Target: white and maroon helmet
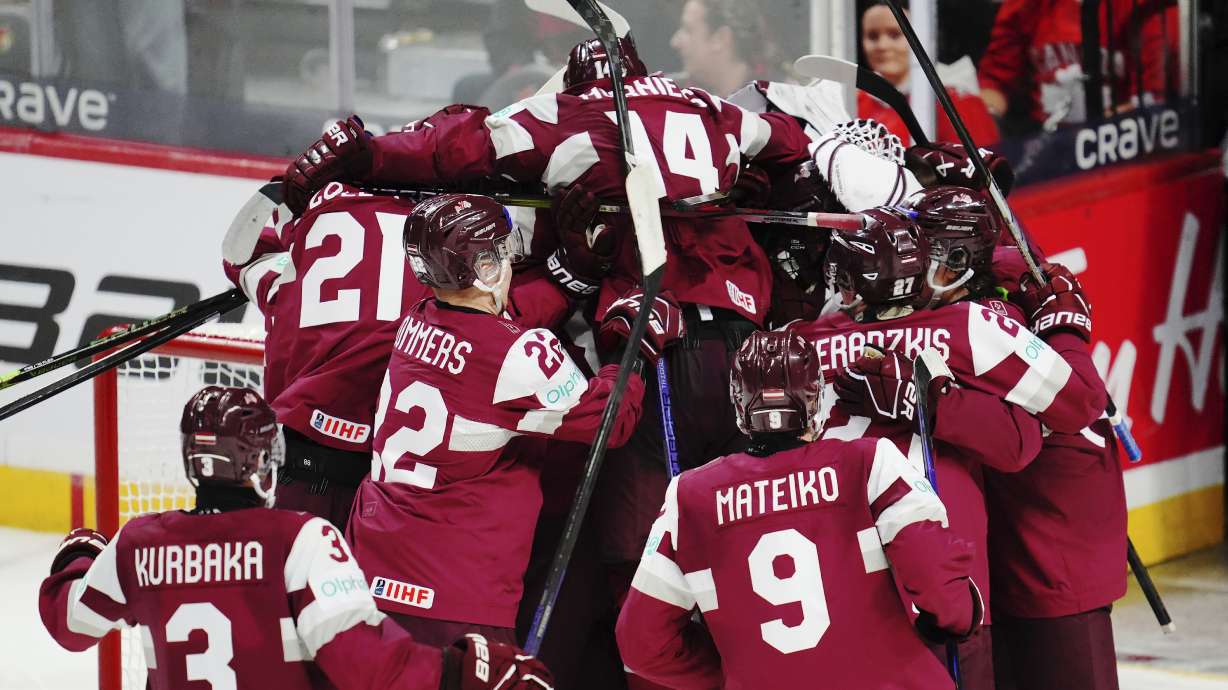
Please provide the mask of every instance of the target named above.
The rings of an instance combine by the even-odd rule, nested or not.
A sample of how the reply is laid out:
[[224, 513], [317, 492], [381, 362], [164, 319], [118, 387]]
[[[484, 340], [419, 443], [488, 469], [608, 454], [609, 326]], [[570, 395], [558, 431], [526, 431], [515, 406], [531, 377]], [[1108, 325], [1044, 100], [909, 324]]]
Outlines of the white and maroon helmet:
[[514, 263], [524, 255], [520, 234], [515, 229], [507, 210], [495, 200], [485, 196], [473, 194], [440, 194], [416, 206], [406, 220], [404, 231], [404, 246], [411, 268], [420, 282], [429, 287], [457, 290], [473, 287], [477, 281], [489, 287], [498, 281], [501, 265], [505, 259]]

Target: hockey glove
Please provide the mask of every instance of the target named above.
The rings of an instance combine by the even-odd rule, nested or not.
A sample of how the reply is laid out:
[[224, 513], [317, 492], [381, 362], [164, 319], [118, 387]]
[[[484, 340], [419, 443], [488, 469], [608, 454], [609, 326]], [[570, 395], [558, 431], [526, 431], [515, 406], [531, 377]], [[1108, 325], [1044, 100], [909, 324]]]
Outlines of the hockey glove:
[[730, 193], [730, 197], [736, 207], [764, 208], [771, 196], [771, 180], [766, 171], [755, 165], [747, 164], [742, 167]]
[[[934, 142], [929, 144], [918, 144], [908, 149], [905, 154], [905, 165], [925, 188], [943, 185], [952, 185], [984, 191], [987, 185], [977, 172], [963, 145], [955, 143]], [[984, 148], [979, 148], [983, 161], [1004, 195], [1010, 194], [1015, 178], [1013, 169], [1008, 160], [999, 154]]]
[[579, 183], [554, 193], [553, 212], [559, 246], [547, 259], [547, 267], [552, 278], [573, 297], [585, 297], [597, 291], [603, 278], [608, 272], [613, 262], [616, 246], [613, 232], [604, 224], [593, 225], [599, 204], [597, 199]]
[[1085, 298], [1080, 282], [1068, 269], [1060, 264], [1045, 263], [1040, 267], [1049, 279], [1048, 285], [1039, 285], [1029, 272], [1020, 279], [1020, 290], [1017, 296], [1019, 305], [1029, 317], [1029, 324], [1032, 331], [1042, 337], [1059, 330], [1069, 330], [1090, 344], [1092, 325], [1090, 313], [1091, 307]]
[[368, 173], [372, 165], [373, 157], [370, 145], [371, 135], [365, 131], [362, 121], [356, 114], [347, 119], [334, 122], [319, 139], [287, 166], [283, 183], [283, 200], [296, 216], [301, 215], [307, 208], [312, 195], [331, 181], [361, 177]]
[[[880, 353], [872, 348], [867, 348], [862, 356], [846, 369], [837, 374], [834, 385], [839, 404], [851, 415], [864, 416], [881, 423], [913, 422], [915, 414], [916, 393], [913, 381], [914, 366], [912, 359], [895, 352]], [[953, 379], [947, 366], [939, 359], [938, 363], [927, 362], [933, 375], [927, 394], [931, 415], [935, 414], [939, 396], [945, 393]], [[929, 419], [931, 426], [935, 420]]]
[[[685, 335], [685, 326], [680, 307], [669, 291], [662, 291], [656, 298], [652, 306], [647, 328], [640, 344], [640, 352], [652, 365], [656, 363], [664, 349]], [[604, 315], [598, 333], [598, 347], [611, 352], [629, 336], [632, 325], [643, 305], [643, 293], [641, 289], [635, 288], [621, 298], [612, 303]]]
[[106, 537], [93, 529], [85, 528], [76, 528], [68, 533], [60, 545], [56, 555], [51, 565], [50, 574], [54, 575], [66, 567], [74, 560], [79, 557], [96, 558], [108, 544]]
[[936, 616], [932, 613], [918, 609], [918, 616], [914, 622], [915, 627], [921, 637], [931, 645], [940, 646], [951, 640], [958, 642], [967, 639], [983, 623], [983, 603], [979, 590], [971, 579], [967, 577], [972, 604], [972, 615], [969, 624], [956, 630], [948, 629], [940, 626]]
[[499, 643], [489, 643], [481, 634], [468, 634], [444, 649], [440, 690], [551, 690], [553, 681], [552, 675], [542, 662], [511, 645]]

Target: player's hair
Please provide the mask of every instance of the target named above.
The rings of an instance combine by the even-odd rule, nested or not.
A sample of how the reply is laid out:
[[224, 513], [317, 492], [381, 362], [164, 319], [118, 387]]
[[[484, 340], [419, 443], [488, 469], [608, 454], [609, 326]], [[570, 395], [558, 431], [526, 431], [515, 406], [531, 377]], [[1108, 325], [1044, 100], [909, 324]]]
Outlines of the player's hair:
[[753, 68], [763, 68], [772, 64], [775, 57], [775, 45], [770, 36], [762, 6], [758, 0], [697, 0], [705, 9], [705, 19], [710, 32], [714, 32], [723, 27], [728, 27], [733, 34], [735, 51], [739, 57]]

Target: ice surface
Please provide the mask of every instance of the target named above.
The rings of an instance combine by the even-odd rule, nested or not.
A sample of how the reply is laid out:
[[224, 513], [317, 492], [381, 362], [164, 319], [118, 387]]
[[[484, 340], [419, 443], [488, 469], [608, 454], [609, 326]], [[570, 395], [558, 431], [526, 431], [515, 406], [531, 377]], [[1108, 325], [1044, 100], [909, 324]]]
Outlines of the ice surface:
[[[1119, 660], [1121, 690], [1228, 690], [1228, 548], [1222, 546], [1152, 568], [1152, 574], [1179, 629], [1174, 635], [1163, 636], [1132, 579], [1130, 592], [1115, 608], [1113, 617]], [[43, 630], [37, 611], [37, 590], [58, 544], [60, 536], [0, 527], [0, 636], [0, 690], [80, 690], [96, 687], [96, 652], [70, 653], [58, 647]]]

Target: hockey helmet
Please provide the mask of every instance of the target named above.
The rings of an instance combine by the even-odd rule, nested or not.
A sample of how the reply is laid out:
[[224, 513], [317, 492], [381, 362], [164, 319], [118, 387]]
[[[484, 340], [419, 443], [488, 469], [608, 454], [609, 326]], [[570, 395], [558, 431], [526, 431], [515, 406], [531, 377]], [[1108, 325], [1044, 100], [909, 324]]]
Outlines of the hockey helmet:
[[[609, 58], [604, 45], [597, 38], [591, 38], [577, 44], [570, 51], [564, 77], [564, 88], [570, 88], [583, 83], [609, 78]], [[639, 57], [633, 38], [628, 34], [618, 39], [620, 62], [624, 76], [646, 76], [648, 72], [646, 67]]]
[[929, 245], [908, 212], [888, 207], [878, 207], [863, 212], [867, 219], [866, 228], [854, 231], [832, 230], [832, 242], [827, 254], [827, 272], [829, 284], [846, 296], [845, 308], [850, 309], [863, 302], [867, 309], [855, 315], [860, 321], [867, 313], [875, 318], [886, 318], [893, 310], [896, 317], [927, 305], [933, 292], [926, 280], [930, 251]]
[[[1003, 226], [999, 216], [983, 192], [956, 186], [940, 186], [924, 190], [909, 200], [908, 205], [916, 214], [916, 221], [929, 244], [932, 259], [927, 276], [927, 282], [937, 295], [955, 289], [976, 278], [981, 282], [992, 282], [991, 268], [994, 249], [997, 245]], [[938, 266], [944, 266], [960, 276], [945, 286], [938, 286], [933, 280]], [[975, 286], [968, 286], [975, 292]]]
[[824, 383], [817, 350], [794, 331], [755, 331], [741, 346], [735, 356], [730, 376], [730, 396], [734, 407], [739, 428], [745, 434], [788, 432], [821, 432], [823, 421], [820, 417], [821, 400]]
[[407, 218], [404, 229], [404, 247], [412, 270], [419, 281], [429, 287], [458, 290], [472, 287], [479, 283], [489, 287], [498, 283], [504, 261], [515, 262], [524, 256], [520, 233], [516, 232], [509, 214], [501, 204], [486, 196], [471, 194], [440, 194], [417, 205]]
[[239, 387], [207, 386], [195, 394], [184, 407], [180, 425], [183, 460], [186, 474], [191, 484], [231, 485], [252, 489], [271, 506], [277, 478], [277, 469], [284, 463], [285, 451], [284, 440], [273, 409], [253, 390]]

